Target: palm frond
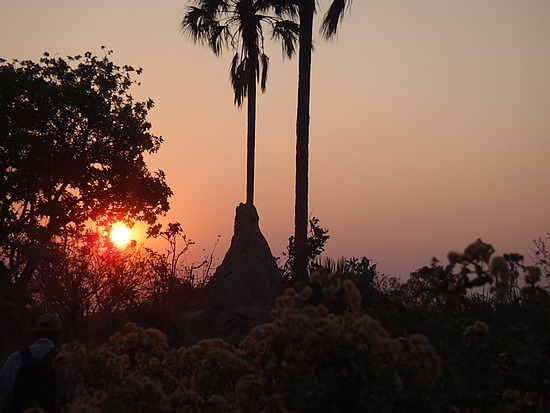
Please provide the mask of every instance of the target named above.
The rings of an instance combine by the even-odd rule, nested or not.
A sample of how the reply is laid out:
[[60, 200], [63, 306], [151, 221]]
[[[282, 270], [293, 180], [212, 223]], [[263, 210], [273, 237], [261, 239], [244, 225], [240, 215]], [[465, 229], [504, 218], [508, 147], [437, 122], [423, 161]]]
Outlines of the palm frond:
[[206, 34], [209, 32], [209, 28], [212, 23], [212, 20], [208, 12], [203, 9], [193, 6], [189, 6], [180, 26], [182, 33], [190, 36], [194, 42], [202, 42], [207, 38]]
[[301, 1], [299, 0], [265, 0], [273, 10], [276, 15], [283, 18], [288, 18], [292, 20], [296, 20], [298, 16], [299, 12], [299, 8]]
[[260, 64], [262, 69], [261, 74], [261, 88], [262, 92], [265, 92], [267, 83], [267, 78], [269, 62], [269, 57], [264, 53], [263, 52], [260, 56]]
[[241, 60], [239, 53], [235, 53], [231, 63], [230, 72], [230, 78], [233, 90], [234, 90], [234, 102], [238, 107], [242, 106], [244, 99], [247, 95], [248, 90], [247, 71], [247, 65], [248, 63], [246, 58]]
[[293, 21], [289, 20], [277, 20], [272, 26], [271, 34], [273, 39], [276, 40], [281, 41], [282, 51], [283, 49], [283, 54], [290, 58], [295, 54], [299, 35], [299, 24]]
[[220, 13], [226, 12], [229, 8], [228, 0], [191, 0], [190, 2], [194, 4], [197, 7], [214, 12]]
[[338, 25], [343, 18], [346, 11], [350, 7], [353, 0], [333, 0], [328, 10], [323, 19], [320, 31], [325, 39], [329, 39], [333, 37], [337, 31]]
[[209, 34], [208, 43], [211, 48], [216, 55], [220, 55], [223, 48], [228, 42], [229, 36], [229, 31], [227, 26], [221, 25], [213, 25]]
[[[235, 54], [232, 59], [230, 69], [230, 79], [234, 94], [234, 103], [240, 107], [249, 92], [249, 85], [252, 80], [259, 83], [261, 90], [265, 93], [269, 64], [269, 59], [264, 50], [264, 36], [263, 32], [264, 24], [269, 24], [271, 28], [271, 37], [281, 42], [284, 56], [292, 57], [296, 52], [300, 25], [296, 22], [300, 5], [302, 0], [189, 0], [190, 4], [180, 26], [182, 32], [190, 36], [195, 42], [207, 46], [218, 56], [224, 48], [232, 49]], [[315, 4], [317, 0], [309, 0]], [[286, 21], [282, 16], [287, 17]]]
[[209, 46], [213, 50], [216, 55], [220, 54], [223, 47], [227, 42], [228, 38], [228, 28], [224, 25], [220, 24], [220, 15], [226, 12], [228, 6], [226, 0], [193, 0], [194, 6], [189, 6], [180, 25], [180, 29], [182, 33], [188, 35], [194, 42]]

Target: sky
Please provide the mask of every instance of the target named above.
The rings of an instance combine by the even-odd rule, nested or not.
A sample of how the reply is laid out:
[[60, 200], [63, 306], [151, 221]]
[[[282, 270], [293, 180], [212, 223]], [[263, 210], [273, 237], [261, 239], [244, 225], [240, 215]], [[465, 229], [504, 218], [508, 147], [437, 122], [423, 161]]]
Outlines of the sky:
[[[498, 253], [519, 252], [527, 255], [534, 239], [547, 237], [550, 225], [550, 0], [355, 0], [334, 41], [326, 42], [316, 33], [312, 72], [310, 147], [310, 213], [330, 232], [325, 255], [332, 258], [368, 256], [385, 275], [405, 276], [436, 257], [444, 261], [449, 250], [461, 251], [478, 238], [493, 245]], [[103, 56], [101, 45], [113, 50], [112, 61], [143, 68], [139, 86], [131, 92], [136, 99], [152, 98], [156, 103], [149, 116], [154, 133], [165, 138], [159, 153], [147, 160], [151, 170], [163, 169], [174, 195], [165, 222], [179, 221], [188, 237], [196, 242], [189, 260], [200, 259], [205, 252], [209, 254], [221, 235], [214, 253], [219, 264], [230, 243], [236, 206], [245, 200], [246, 134], [246, 111], [235, 108], [228, 76], [231, 52], [219, 57], [181, 34], [179, 26], [189, 2], [170, 0], [0, 0], [0, 58], [38, 60], [43, 52], [65, 56], [90, 52]], [[266, 42], [270, 63], [266, 95], [258, 96], [255, 201], [260, 217], [260, 227], [275, 256], [281, 256], [293, 231], [297, 59], [284, 59], [279, 45]], [[319, 0], [318, 23], [330, 1]]]

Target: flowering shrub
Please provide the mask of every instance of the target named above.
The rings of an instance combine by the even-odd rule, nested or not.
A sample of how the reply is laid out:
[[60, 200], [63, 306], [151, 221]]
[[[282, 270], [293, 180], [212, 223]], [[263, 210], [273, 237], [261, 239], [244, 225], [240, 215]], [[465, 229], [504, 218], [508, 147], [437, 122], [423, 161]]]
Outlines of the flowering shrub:
[[[434, 257], [430, 266], [425, 266], [412, 274], [407, 284], [414, 292], [415, 297], [426, 303], [430, 303], [443, 308], [451, 309], [460, 303], [464, 303], [472, 289], [486, 287], [492, 294], [495, 301], [502, 302], [516, 298], [519, 289], [520, 294], [529, 294], [529, 290], [541, 290], [536, 286], [541, 279], [541, 271], [539, 267], [522, 265], [523, 257], [517, 254], [505, 254], [501, 256], [493, 256], [494, 250], [492, 246], [479, 239], [464, 249], [464, 253], [450, 252], [447, 256], [449, 263], [444, 266]], [[526, 287], [520, 288], [518, 282], [522, 274]]]
[[[332, 411], [368, 412], [542, 412], [549, 411], [550, 361], [550, 302], [547, 289], [540, 287], [541, 274], [537, 267], [523, 266], [521, 261], [494, 255], [493, 247], [478, 240], [462, 253], [449, 253], [449, 265], [444, 266], [435, 261], [412, 276], [412, 281], [396, 287], [406, 291], [376, 291], [371, 283], [362, 290], [359, 280], [322, 270], [312, 274], [309, 284], [288, 289], [277, 299], [271, 322], [257, 326], [236, 346], [220, 338], [201, 341], [189, 347], [172, 348], [164, 334], [154, 329], [144, 329], [131, 322], [101, 346], [88, 350], [78, 342], [65, 346], [69, 357], [61, 361], [82, 372], [87, 393], [67, 408], [68, 412], [324, 412]], [[486, 286], [486, 294], [475, 291]]]
[[268, 411], [276, 397], [267, 397], [263, 392], [263, 380], [254, 374], [254, 367], [246, 358], [243, 352], [220, 339], [204, 340], [191, 347], [175, 349], [168, 347], [166, 336], [154, 328], [145, 330], [129, 322], [122, 333], [116, 333], [104, 344], [89, 352], [79, 343], [67, 344], [64, 349], [71, 357], [61, 361], [83, 373], [87, 393], [67, 408], [68, 412], [200, 412], [208, 411], [217, 412], [234, 409], [242, 411]]
[[434, 346], [438, 349], [442, 362], [441, 386], [438, 390], [436, 399], [461, 412], [477, 411], [486, 412], [518, 412], [531, 411], [542, 412], [550, 409], [550, 342], [550, 298], [547, 289], [540, 286], [542, 271], [537, 267], [523, 265], [523, 258], [518, 254], [494, 255], [494, 248], [478, 239], [461, 253], [451, 252], [448, 256], [449, 264], [443, 265], [437, 260], [413, 274], [405, 286], [409, 288], [407, 311], [417, 316], [414, 321], [419, 331], [426, 330]]
[[[107, 411], [173, 412], [232, 411], [303, 411], [340, 410], [352, 401], [355, 410], [381, 405], [390, 408], [408, 403], [407, 399], [415, 391], [422, 393], [436, 384], [441, 371], [439, 358], [426, 337], [418, 334], [405, 338], [392, 338], [379, 322], [363, 312], [360, 293], [353, 282], [341, 279], [338, 275], [316, 273], [311, 284], [298, 291], [289, 288], [278, 300], [272, 315], [274, 321], [257, 327], [236, 347], [220, 339], [204, 340], [188, 348], [170, 349], [165, 335], [154, 329], [145, 330], [132, 323], [127, 324], [123, 332], [114, 334], [105, 344], [89, 351], [76, 342], [64, 348], [71, 356], [63, 362], [82, 372], [88, 392], [68, 408], [68, 412]], [[340, 295], [346, 303], [346, 310], [337, 316], [320, 303], [314, 304], [321, 294], [333, 299]], [[417, 404], [426, 402], [421, 396]]]
[[[341, 411], [348, 408], [355, 412], [374, 408], [393, 409], [411, 402], [407, 397], [415, 390], [420, 395], [414, 402], [418, 407], [424, 403], [422, 391], [434, 387], [440, 374], [440, 362], [435, 350], [424, 336], [416, 335], [406, 338], [392, 338], [382, 325], [363, 311], [360, 293], [352, 281], [342, 279], [339, 275], [317, 272], [312, 275], [310, 284], [299, 291], [287, 289], [282, 297], [278, 298], [272, 314], [273, 321], [254, 328], [249, 336], [241, 342], [240, 348], [252, 355], [265, 376], [271, 390], [284, 396], [284, 405], [291, 411]], [[346, 304], [346, 309], [340, 314], [333, 314], [321, 301], [336, 301], [340, 296]]]

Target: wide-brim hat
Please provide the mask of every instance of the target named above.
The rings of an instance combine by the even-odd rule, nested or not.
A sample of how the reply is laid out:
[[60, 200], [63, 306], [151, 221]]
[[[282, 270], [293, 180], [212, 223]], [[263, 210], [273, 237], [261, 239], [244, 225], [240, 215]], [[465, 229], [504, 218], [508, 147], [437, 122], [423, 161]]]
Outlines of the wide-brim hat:
[[47, 313], [42, 315], [37, 319], [36, 324], [36, 331], [61, 331], [61, 322], [58, 316], [52, 313]]

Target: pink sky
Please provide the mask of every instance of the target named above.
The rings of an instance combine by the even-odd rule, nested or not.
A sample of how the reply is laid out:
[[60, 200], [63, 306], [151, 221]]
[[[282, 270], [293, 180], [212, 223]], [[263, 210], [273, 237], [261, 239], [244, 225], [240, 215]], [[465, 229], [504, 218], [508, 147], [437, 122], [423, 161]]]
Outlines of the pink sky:
[[[429, 262], [433, 255], [443, 259], [449, 250], [460, 250], [478, 237], [493, 244], [499, 253], [515, 251], [527, 254], [532, 241], [550, 232], [550, 2], [546, 0], [465, 0], [452, 2], [437, 0], [367, 0], [353, 2], [351, 13], [345, 17], [337, 41], [326, 43], [316, 36], [312, 84], [310, 184], [310, 213], [331, 231], [326, 254], [334, 258], [366, 255], [376, 261], [382, 271], [393, 275], [406, 274]], [[150, 116], [154, 131], [166, 140], [159, 154], [150, 160], [151, 169], [163, 169], [174, 194], [166, 221], [180, 221], [188, 236], [196, 241], [196, 258], [214, 245], [218, 233], [222, 236], [217, 251], [221, 259], [231, 239], [235, 206], [245, 198], [245, 111], [235, 109], [228, 76], [230, 53], [219, 58], [180, 35], [178, 28], [187, 2], [131, 0], [82, 2], [65, 0], [0, 0], [0, 57], [38, 60], [43, 51], [63, 56], [91, 51], [101, 55], [101, 44], [114, 50], [113, 61], [143, 68], [142, 86], [133, 91], [138, 99], [151, 98], [157, 103]], [[295, 121], [297, 60], [283, 61], [278, 45], [267, 44], [271, 60], [267, 93], [258, 99], [256, 198], [261, 228], [276, 256], [281, 255], [293, 230]], [[329, 2], [320, 0], [321, 12]]]

